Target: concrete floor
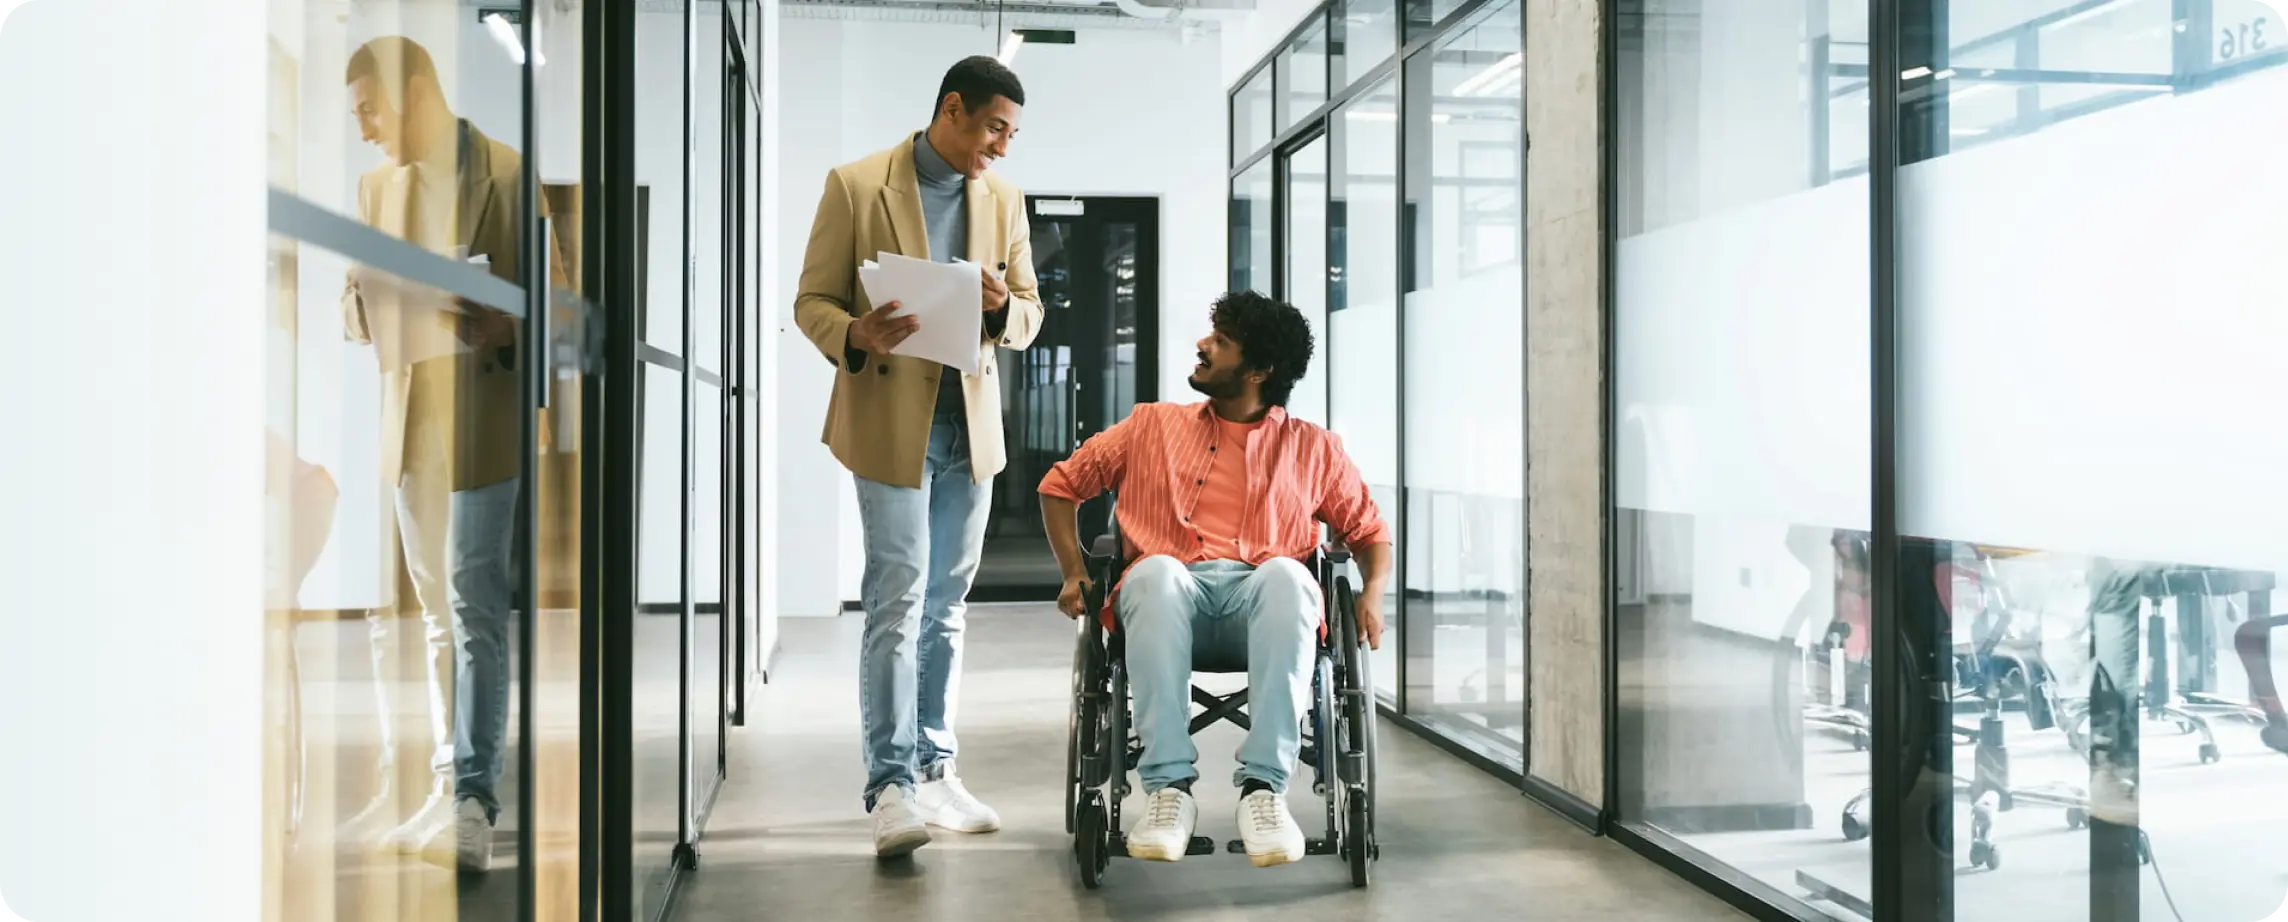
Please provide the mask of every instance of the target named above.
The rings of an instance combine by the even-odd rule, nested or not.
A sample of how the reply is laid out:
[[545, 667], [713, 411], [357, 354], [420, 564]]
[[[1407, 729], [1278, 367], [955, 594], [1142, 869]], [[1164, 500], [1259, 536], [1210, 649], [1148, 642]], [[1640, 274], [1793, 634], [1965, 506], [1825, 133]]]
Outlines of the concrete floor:
[[[985, 837], [944, 835], [909, 861], [876, 862], [859, 802], [860, 770], [855, 681], [859, 616], [782, 622], [782, 654], [772, 683], [756, 694], [756, 722], [734, 734], [730, 776], [700, 847], [702, 868], [685, 882], [674, 916], [680, 922], [762, 919], [869, 920], [1198, 920], [1430, 920], [1496, 916], [1516, 920], [1716, 920], [1746, 917], [1614, 843], [1587, 835], [1477, 770], [1387, 722], [1383, 734], [1379, 829], [1383, 848], [1373, 888], [1354, 891], [1342, 861], [1329, 857], [1262, 871], [1231, 855], [1194, 857], [1175, 865], [1115, 861], [1102, 890], [1089, 892], [1078, 883], [1063, 827], [1061, 794], [1070, 676], [1071, 623], [1043, 605], [1004, 605], [971, 609], [966, 680], [961, 698], [962, 772], [969, 787], [1003, 813], [1005, 830]], [[1202, 834], [1229, 838], [1236, 793], [1223, 786], [1241, 732], [1226, 726], [1202, 735]], [[1305, 796], [1294, 807], [1308, 833], [1323, 834], [1323, 807]]]

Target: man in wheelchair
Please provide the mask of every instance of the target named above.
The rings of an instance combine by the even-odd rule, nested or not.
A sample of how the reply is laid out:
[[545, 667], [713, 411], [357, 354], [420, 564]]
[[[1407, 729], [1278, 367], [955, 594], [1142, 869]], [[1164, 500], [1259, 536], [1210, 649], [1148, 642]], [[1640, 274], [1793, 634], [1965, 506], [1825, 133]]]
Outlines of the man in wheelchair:
[[1206, 402], [1138, 404], [1129, 417], [1086, 442], [1047, 474], [1039, 487], [1048, 535], [1064, 577], [1059, 607], [1070, 617], [1082, 617], [1088, 569], [1077, 532], [1077, 503], [1116, 490], [1115, 517], [1128, 562], [1111, 602], [1125, 646], [1142, 757], [1137, 769], [1148, 801], [1125, 843], [1130, 857], [1174, 862], [1185, 855], [1195, 827], [1196, 750], [1188, 733], [1194, 660], [1245, 663], [1252, 714], [1235, 781], [1242, 791], [1236, 821], [1252, 864], [1272, 867], [1304, 856], [1306, 837], [1287, 807], [1285, 791], [1300, 748], [1323, 612], [1322, 591], [1303, 562], [1319, 550], [1321, 521], [1350, 546], [1364, 581], [1356, 597], [1359, 640], [1379, 649], [1382, 603], [1392, 559], [1390, 530], [1337, 436], [1284, 411], [1289, 394], [1309, 363], [1314, 344], [1309, 325], [1297, 309], [1251, 291], [1219, 297], [1189, 382]]

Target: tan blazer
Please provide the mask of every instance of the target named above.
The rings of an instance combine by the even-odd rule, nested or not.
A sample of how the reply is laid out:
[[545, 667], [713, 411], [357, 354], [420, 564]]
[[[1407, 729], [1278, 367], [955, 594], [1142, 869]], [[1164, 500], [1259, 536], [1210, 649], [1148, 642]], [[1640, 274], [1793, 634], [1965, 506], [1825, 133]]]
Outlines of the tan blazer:
[[[897, 146], [830, 171], [809, 238], [794, 309], [798, 325], [837, 371], [822, 438], [845, 468], [866, 479], [903, 487], [920, 487], [940, 377], [951, 370], [937, 362], [903, 356], [874, 357], [845, 347], [850, 324], [872, 308], [856, 278], [860, 263], [884, 251], [917, 258], [931, 259], [910, 137]], [[1023, 194], [1006, 180], [991, 173], [967, 184], [968, 259], [991, 269], [1005, 262], [1011, 301], [997, 316], [990, 315], [980, 349], [980, 375], [963, 375], [973, 480], [980, 483], [1006, 467], [999, 378], [993, 350], [1029, 348], [1042, 322]]]
[[[397, 486], [411, 452], [427, 448], [445, 453], [452, 492], [494, 485], [521, 473], [521, 361], [514, 368], [501, 362], [496, 349], [467, 353], [435, 358], [406, 367], [382, 369], [381, 473], [388, 486]], [[455, 239], [471, 256], [488, 256], [492, 275], [517, 282], [521, 155], [464, 123], [468, 138], [457, 176]], [[394, 236], [413, 239], [401, 200], [411, 179], [395, 165], [386, 164], [359, 177], [358, 214], [367, 224]], [[371, 342], [367, 304], [353, 276], [341, 300], [346, 331], [353, 341]]]

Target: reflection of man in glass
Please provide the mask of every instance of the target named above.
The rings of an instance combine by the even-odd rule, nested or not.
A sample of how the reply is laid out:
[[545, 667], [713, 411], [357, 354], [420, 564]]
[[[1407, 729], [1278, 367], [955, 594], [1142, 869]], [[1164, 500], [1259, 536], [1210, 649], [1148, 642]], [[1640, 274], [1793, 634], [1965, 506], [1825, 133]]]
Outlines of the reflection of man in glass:
[[2100, 557], [2090, 561], [2087, 576], [2093, 670], [2088, 704], [2091, 764], [2090, 811], [2095, 819], [2125, 826], [2138, 825], [2138, 723], [2143, 705], [2140, 671], [2140, 611], [2143, 598], [2157, 593], [2161, 572], [2158, 567]]
[[[520, 470], [520, 382], [513, 357], [517, 325], [505, 315], [463, 303], [458, 314], [392, 291], [369, 273], [353, 273], [343, 304], [348, 333], [357, 341], [399, 344], [378, 350], [382, 363], [381, 474], [396, 493], [395, 523], [404, 560], [399, 587], [409, 582], [425, 625], [427, 705], [433, 739], [432, 788], [423, 806], [382, 838], [384, 845], [431, 856], [456, 845], [460, 867], [483, 871], [489, 863], [509, 696], [507, 643], [512, 601], [511, 549]], [[521, 157], [451, 112], [430, 54], [410, 39], [394, 37], [373, 40], [353, 54], [345, 73], [362, 139], [386, 153], [387, 162], [359, 178], [358, 215], [372, 226], [454, 259], [487, 260], [495, 277], [516, 278]], [[343, 835], [363, 838], [397, 819], [394, 716], [405, 711], [392, 663], [391, 613], [375, 613], [372, 638], [383, 741], [383, 791]], [[428, 358], [405, 344], [443, 340], [450, 347]]]

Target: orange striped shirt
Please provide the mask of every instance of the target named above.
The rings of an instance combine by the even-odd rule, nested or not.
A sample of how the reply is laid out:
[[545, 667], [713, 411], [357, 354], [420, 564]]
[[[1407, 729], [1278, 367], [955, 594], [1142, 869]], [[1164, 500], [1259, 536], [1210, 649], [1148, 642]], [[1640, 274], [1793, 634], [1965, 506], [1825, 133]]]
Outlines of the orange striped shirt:
[[1210, 560], [1215, 538], [1199, 529], [1200, 504], [1219, 451], [1245, 449], [1246, 469], [1243, 507], [1236, 511], [1238, 560], [1255, 566], [1277, 557], [1305, 559], [1318, 550], [1321, 521], [1354, 548], [1390, 542], [1392, 533], [1337, 436], [1314, 424], [1293, 418], [1278, 406], [1247, 433], [1245, 446], [1223, 447], [1224, 430], [1205, 401], [1192, 404], [1154, 403], [1137, 405], [1129, 417], [1083, 443], [1069, 458], [1051, 468], [1037, 492], [1077, 503], [1117, 490], [1116, 517], [1130, 560], [1165, 554], [1188, 564]]

